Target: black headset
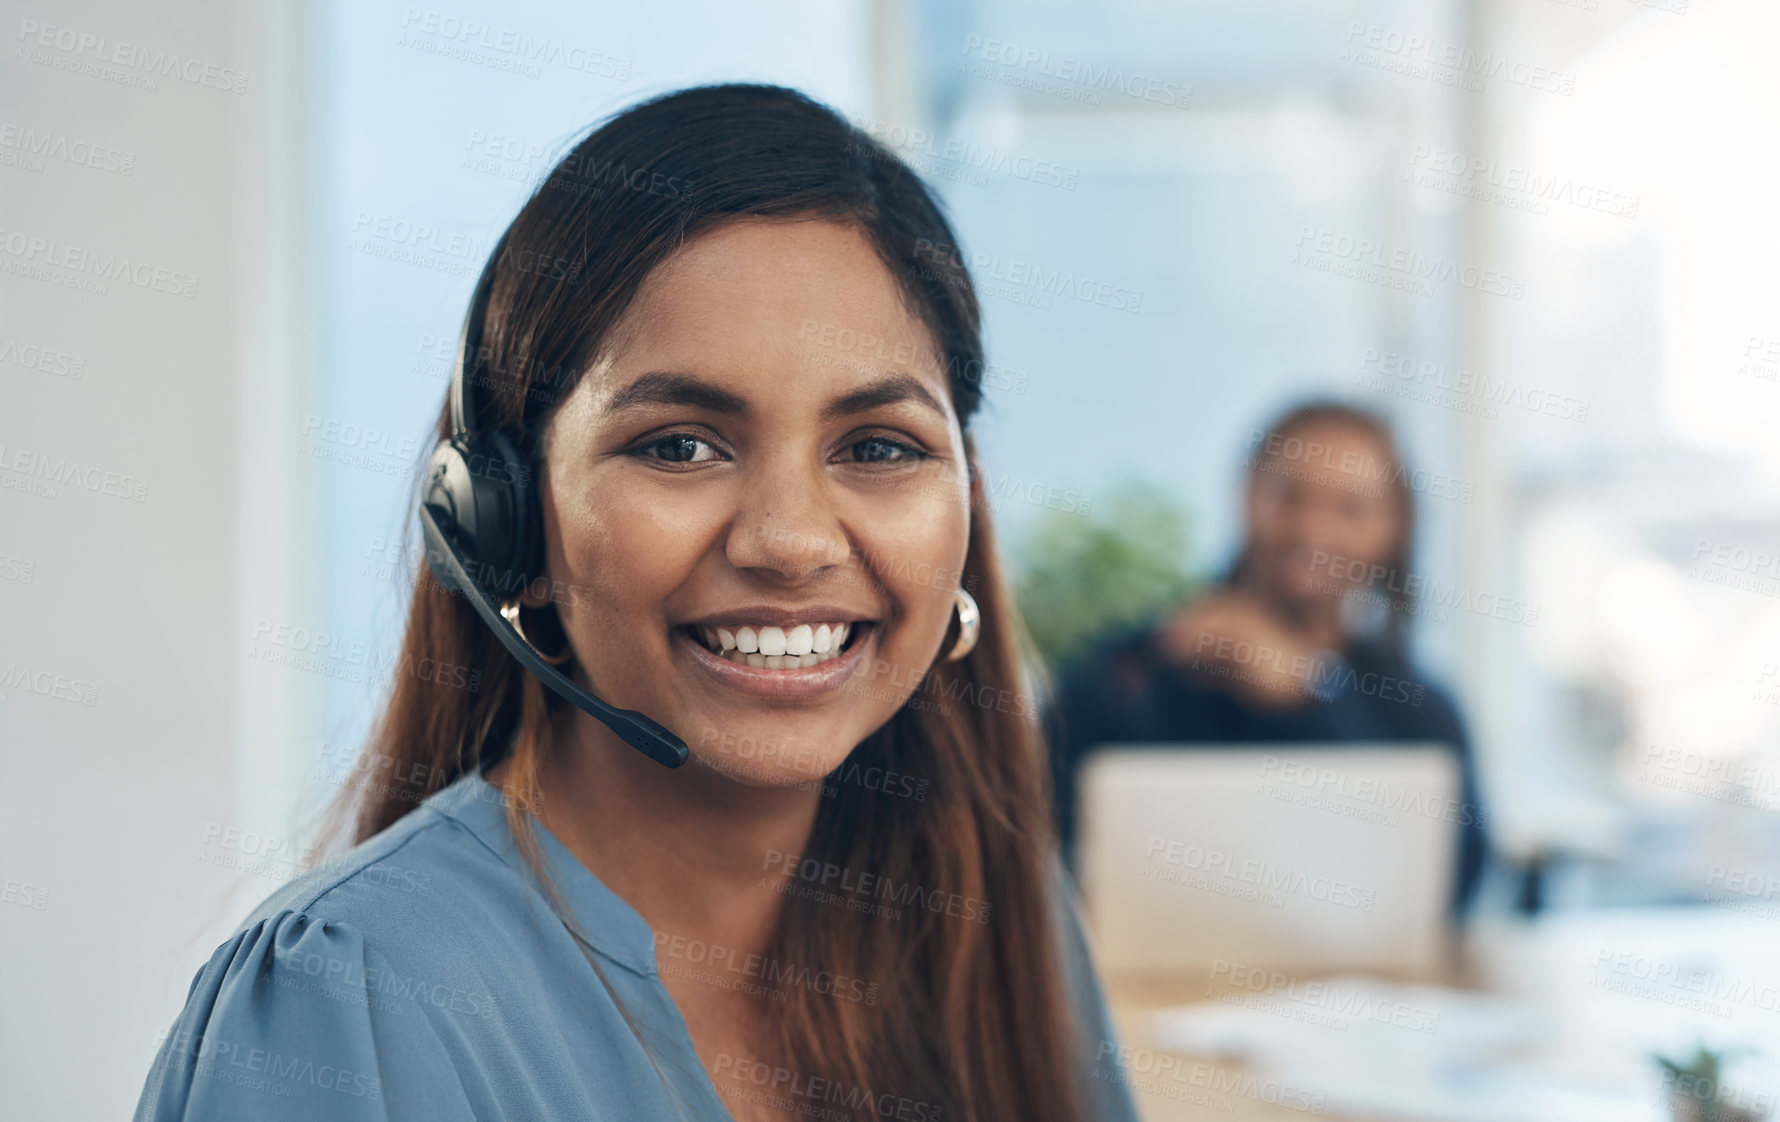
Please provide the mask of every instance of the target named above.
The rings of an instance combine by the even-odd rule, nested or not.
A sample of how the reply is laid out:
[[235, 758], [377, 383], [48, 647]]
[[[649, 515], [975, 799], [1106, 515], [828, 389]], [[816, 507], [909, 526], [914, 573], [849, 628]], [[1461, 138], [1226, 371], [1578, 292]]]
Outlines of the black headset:
[[[452, 436], [437, 443], [429, 462], [419, 510], [431, 571], [442, 587], [468, 600], [504, 647], [548, 688], [598, 720], [650, 758], [670, 768], [682, 766], [690, 753], [684, 741], [656, 721], [638, 712], [616, 708], [577, 685], [536, 651], [507, 616], [517, 616], [517, 598], [530, 578], [543, 570], [542, 515], [534, 484], [534, 465], [500, 429], [478, 429], [473, 378], [493, 278], [507, 242], [504, 233], [478, 280], [463, 331], [450, 389], [449, 405]], [[504, 608], [496, 608], [496, 597], [506, 602]]]

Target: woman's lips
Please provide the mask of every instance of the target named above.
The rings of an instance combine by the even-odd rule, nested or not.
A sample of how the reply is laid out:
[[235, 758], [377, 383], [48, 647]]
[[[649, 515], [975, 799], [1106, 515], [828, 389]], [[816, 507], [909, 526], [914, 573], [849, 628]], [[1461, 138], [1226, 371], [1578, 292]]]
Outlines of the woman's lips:
[[853, 624], [853, 641], [837, 655], [809, 666], [770, 668], [765, 666], [755, 667], [718, 654], [682, 630], [674, 630], [675, 640], [701, 668], [726, 686], [759, 697], [804, 697], [817, 696], [839, 688], [856, 670], [868, 646], [875, 642], [877, 627], [871, 623]]

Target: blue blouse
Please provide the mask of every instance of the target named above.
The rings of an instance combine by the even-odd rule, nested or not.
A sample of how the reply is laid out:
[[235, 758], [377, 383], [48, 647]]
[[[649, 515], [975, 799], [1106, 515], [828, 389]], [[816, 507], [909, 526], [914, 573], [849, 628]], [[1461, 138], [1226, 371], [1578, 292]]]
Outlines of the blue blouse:
[[[540, 825], [535, 830], [545, 863], [602, 969], [545, 903], [505, 821], [503, 794], [475, 773], [444, 788], [384, 832], [276, 890], [195, 976], [184, 1008], [161, 1042], [135, 1114], [136, 1122], [289, 1122], [300, 1119], [548, 1122], [552, 1120], [731, 1119], [662, 980], [651, 926]], [[1104, 1120], [1136, 1122], [1128, 1090], [1096, 1060], [1118, 1052], [1077, 920], [1062, 891], [1058, 892], [1068, 986], [1080, 1022], [1082, 1084]], [[832, 1083], [793, 1078], [777, 1095], [806, 1095], [813, 1110], [834, 1107]], [[879, 1114], [875, 1101], [857, 1116]]]

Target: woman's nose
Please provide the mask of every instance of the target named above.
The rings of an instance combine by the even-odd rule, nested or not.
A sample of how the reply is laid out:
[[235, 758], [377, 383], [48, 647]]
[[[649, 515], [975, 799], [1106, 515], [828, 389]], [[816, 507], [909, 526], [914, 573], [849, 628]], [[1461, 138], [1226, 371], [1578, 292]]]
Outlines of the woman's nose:
[[725, 545], [726, 557], [737, 568], [765, 574], [786, 582], [798, 582], [845, 563], [852, 554], [852, 546], [832, 506], [825, 480], [774, 476], [746, 489], [744, 501], [730, 528]]

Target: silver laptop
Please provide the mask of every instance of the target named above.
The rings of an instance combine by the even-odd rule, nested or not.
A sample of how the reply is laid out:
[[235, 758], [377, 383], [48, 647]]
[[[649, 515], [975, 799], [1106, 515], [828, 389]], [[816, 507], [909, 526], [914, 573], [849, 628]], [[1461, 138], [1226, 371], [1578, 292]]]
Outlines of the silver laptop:
[[1121, 745], [1089, 755], [1081, 775], [1077, 864], [1087, 919], [1102, 971], [1154, 972], [1244, 984], [1233, 970], [1274, 970], [1301, 977], [1353, 970], [1406, 978], [1430, 978], [1445, 968], [1456, 853], [1468, 808], [1461, 804], [1459, 763], [1451, 748], [1438, 744]]

